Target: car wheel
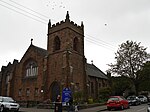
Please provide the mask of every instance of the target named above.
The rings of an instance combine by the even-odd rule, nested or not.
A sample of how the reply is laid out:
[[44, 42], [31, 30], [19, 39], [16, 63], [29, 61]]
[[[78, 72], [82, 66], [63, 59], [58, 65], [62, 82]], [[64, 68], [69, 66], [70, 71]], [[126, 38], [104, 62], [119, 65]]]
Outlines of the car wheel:
[[135, 102], [135, 106], [139, 105], [138, 104], [138, 102]]
[[121, 110], [124, 110], [124, 106], [122, 104], [121, 106]]
[[0, 112], [4, 112], [4, 106], [2, 105], [0, 109]]
[[127, 108], [130, 109], [130, 105], [129, 104]]
[[107, 106], [107, 110], [110, 111], [112, 109], [108, 107]]
[[17, 111], [13, 111], [15, 112], [19, 112], [19, 109], [15, 110]]

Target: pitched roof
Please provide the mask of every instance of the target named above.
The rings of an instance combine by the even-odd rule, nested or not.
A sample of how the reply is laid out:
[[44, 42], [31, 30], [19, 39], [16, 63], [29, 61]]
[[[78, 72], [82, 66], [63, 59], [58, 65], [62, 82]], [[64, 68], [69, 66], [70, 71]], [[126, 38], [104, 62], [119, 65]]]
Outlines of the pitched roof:
[[31, 45], [37, 52], [43, 56], [47, 56], [48, 55], [48, 51], [45, 49], [32, 45]]
[[87, 65], [86, 69], [86, 73], [89, 77], [90, 76], [96, 77], [104, 79], [108, 79], [105, 73], [103, 72], [98, 68], [94, 65], [92, 64], [88, 64], [87, 62], [86, 67]]

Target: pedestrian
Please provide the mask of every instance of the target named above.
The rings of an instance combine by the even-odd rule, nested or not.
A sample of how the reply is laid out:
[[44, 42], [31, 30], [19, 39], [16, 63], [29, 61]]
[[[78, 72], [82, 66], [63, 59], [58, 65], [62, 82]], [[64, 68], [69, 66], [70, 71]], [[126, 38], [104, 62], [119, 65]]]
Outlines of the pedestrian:
[[71, 97], [70, 96], [69, 105], [73, 105], [73, 98]]
[[56, 99], [56, 102], [60, 102], [61, 98], [59, 94]]
[[78, 112], [78, 105], [75, 105], [75, 112]]
[[59, 94], [56, 99], [55, 106], [55, 111], [53, 112], [62, 112], [62, 107], [61, 98]]
[[69, 105], [68, 112], [72, 112], [73, 110], [73, 98], [71, 96], [68, 103]]

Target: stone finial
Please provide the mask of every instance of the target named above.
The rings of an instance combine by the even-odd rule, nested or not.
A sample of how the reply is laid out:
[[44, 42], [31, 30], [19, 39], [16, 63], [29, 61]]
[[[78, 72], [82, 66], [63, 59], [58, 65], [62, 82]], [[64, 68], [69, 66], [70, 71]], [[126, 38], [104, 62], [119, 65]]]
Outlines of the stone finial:
[[81, 27], [84, 27], [83, 21], [81, 21]]
[[69, 11], [67, 11], [66, 18], [67, 21], [71, 21], [70, 20], [69, 17], [70, 19], [69, 12]]
[[81, 28], [84, 29], [84, 25], [82, 20], [81, 24]]
[[49, 19], [48, 27], [51, 27], [51, 20]]
[[93, 64], [93, 60], [91, 60], [92, 66]]
[[33, 42], [32, 44], [33, 40], [31, 37], [31, 45], [33, 45]]

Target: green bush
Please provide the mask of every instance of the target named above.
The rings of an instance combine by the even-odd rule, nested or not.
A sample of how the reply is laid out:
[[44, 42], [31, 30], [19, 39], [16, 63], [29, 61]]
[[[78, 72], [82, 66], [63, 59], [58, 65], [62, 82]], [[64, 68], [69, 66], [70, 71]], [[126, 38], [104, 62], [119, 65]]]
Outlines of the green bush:
[[74, 92], [73, 95], [74, 104], [75, 103], [81, 103], [83, 99], [83, 92], [79, 91], [78, 92]]
[[89, 98], [88, 101], [89, 104], [92, 104], [93, 103], [93, 99], [91, 98]]
[[101, 88], [99, 92], [99, 102], [103, 102], [107, 101], [107, 100], [109, 97], [111, 93], [111, 89], [108, 87], [104, 88]]

